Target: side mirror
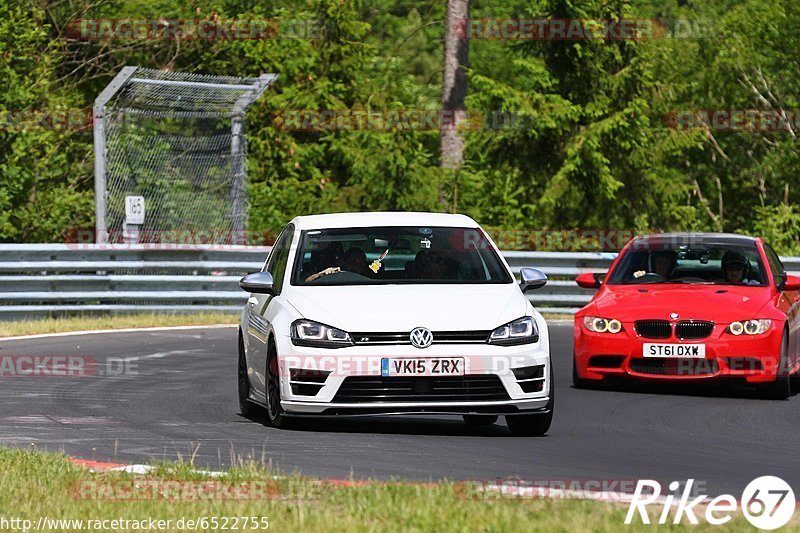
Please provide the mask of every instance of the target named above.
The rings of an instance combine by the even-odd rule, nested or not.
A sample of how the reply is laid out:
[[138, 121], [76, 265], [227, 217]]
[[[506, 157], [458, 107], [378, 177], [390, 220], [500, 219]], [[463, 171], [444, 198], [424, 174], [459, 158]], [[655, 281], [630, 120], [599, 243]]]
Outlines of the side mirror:
[[274, 294], [273, 283], [273, 276], [268, 272], [257, 272], [244, 276], [239, 282], [240, 288], [250, 293], [263, 294]]
[[786, 275], [785, 280], [782, 285], [781, 290], [786, 291], [796, 291], [800, 290], [800, 277], [792, 275]]
[[601, 286], [602, 282], [606, 275], [606, 273], [592, 273], [583, 273], [578, 275], [575, 279], [576, 282], [580, 287], [590, 289], [596, 289]]
[[521, 277], [520, 288], [523, 293], [529, 290], [534, 290], [543, 287], [547, 282], [547, 276], [540, 270], [533, 268], [523, 267], [520, 272], [520, 279]]

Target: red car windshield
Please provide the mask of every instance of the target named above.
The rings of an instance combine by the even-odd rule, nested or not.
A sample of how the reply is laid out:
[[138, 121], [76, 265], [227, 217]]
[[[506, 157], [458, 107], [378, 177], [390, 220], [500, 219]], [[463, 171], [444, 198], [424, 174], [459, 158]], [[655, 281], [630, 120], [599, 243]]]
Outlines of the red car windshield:
[[734, 244], [716, 244], [698, 243], [690, 245], [672, 245], [665, 243], [656, 242], [644, 244], [635, 243], [626, 251], [616, 267], [607, 280], [607, 284], [643, 284], [672, 283], [765, 286], [767, 281], [764, 264], [754, 241], [752, 245]]

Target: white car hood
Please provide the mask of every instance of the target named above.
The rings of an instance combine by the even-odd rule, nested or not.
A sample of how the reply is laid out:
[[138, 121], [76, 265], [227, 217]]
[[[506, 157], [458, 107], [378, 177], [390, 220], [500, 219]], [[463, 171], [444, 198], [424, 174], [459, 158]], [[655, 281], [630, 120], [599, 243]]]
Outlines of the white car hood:
[[357, 332], [405, 332], [420, 326], [434, 331], [489, 330], [526, 315], [529, 303], [515, 283], [490, 285], [399, 285], [291, 287], [286, 299], [303, 317], [348, 331]]

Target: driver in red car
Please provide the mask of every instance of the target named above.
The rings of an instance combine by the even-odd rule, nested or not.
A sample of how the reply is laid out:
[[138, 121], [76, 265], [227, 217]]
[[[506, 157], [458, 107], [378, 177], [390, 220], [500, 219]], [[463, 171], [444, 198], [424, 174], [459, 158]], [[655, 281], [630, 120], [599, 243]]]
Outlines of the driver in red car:
[[677, 258], [675, 252], [669, 251], [659, 251], [651, 253], [651, 258], [652, 272], [658, 275], [666, 280], [670, 279], [677, 263]]

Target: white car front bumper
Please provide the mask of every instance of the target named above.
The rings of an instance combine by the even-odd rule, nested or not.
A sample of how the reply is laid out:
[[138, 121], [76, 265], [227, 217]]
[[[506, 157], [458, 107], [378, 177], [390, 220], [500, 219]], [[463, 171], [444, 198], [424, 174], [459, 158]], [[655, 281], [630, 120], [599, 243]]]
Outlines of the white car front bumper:
[[[281, 336], [278, 341], [282, 406], [286, 413], [296, 415], [426, 413], [460, 413], [505, 414], [542, 412], [547, 409], [551, 387], [550, 355], [546, 337], [538, 343], [515, 346], [499, 346], [484, 344], [436, 344], [425, 349], [417, 349], [408, 345], [354, 346], [349, 348], [327, 349], [294, 346], [289, 338]], [[421, 357], [428, 358], [464, 357], [465, 376], [381, 377], [381, 358], [401, 359]], [[295, 376], [298, 369], [323, 372], [312, 381]], [[537, 378], [518, 377], [513, 370], [531, 367]]]

